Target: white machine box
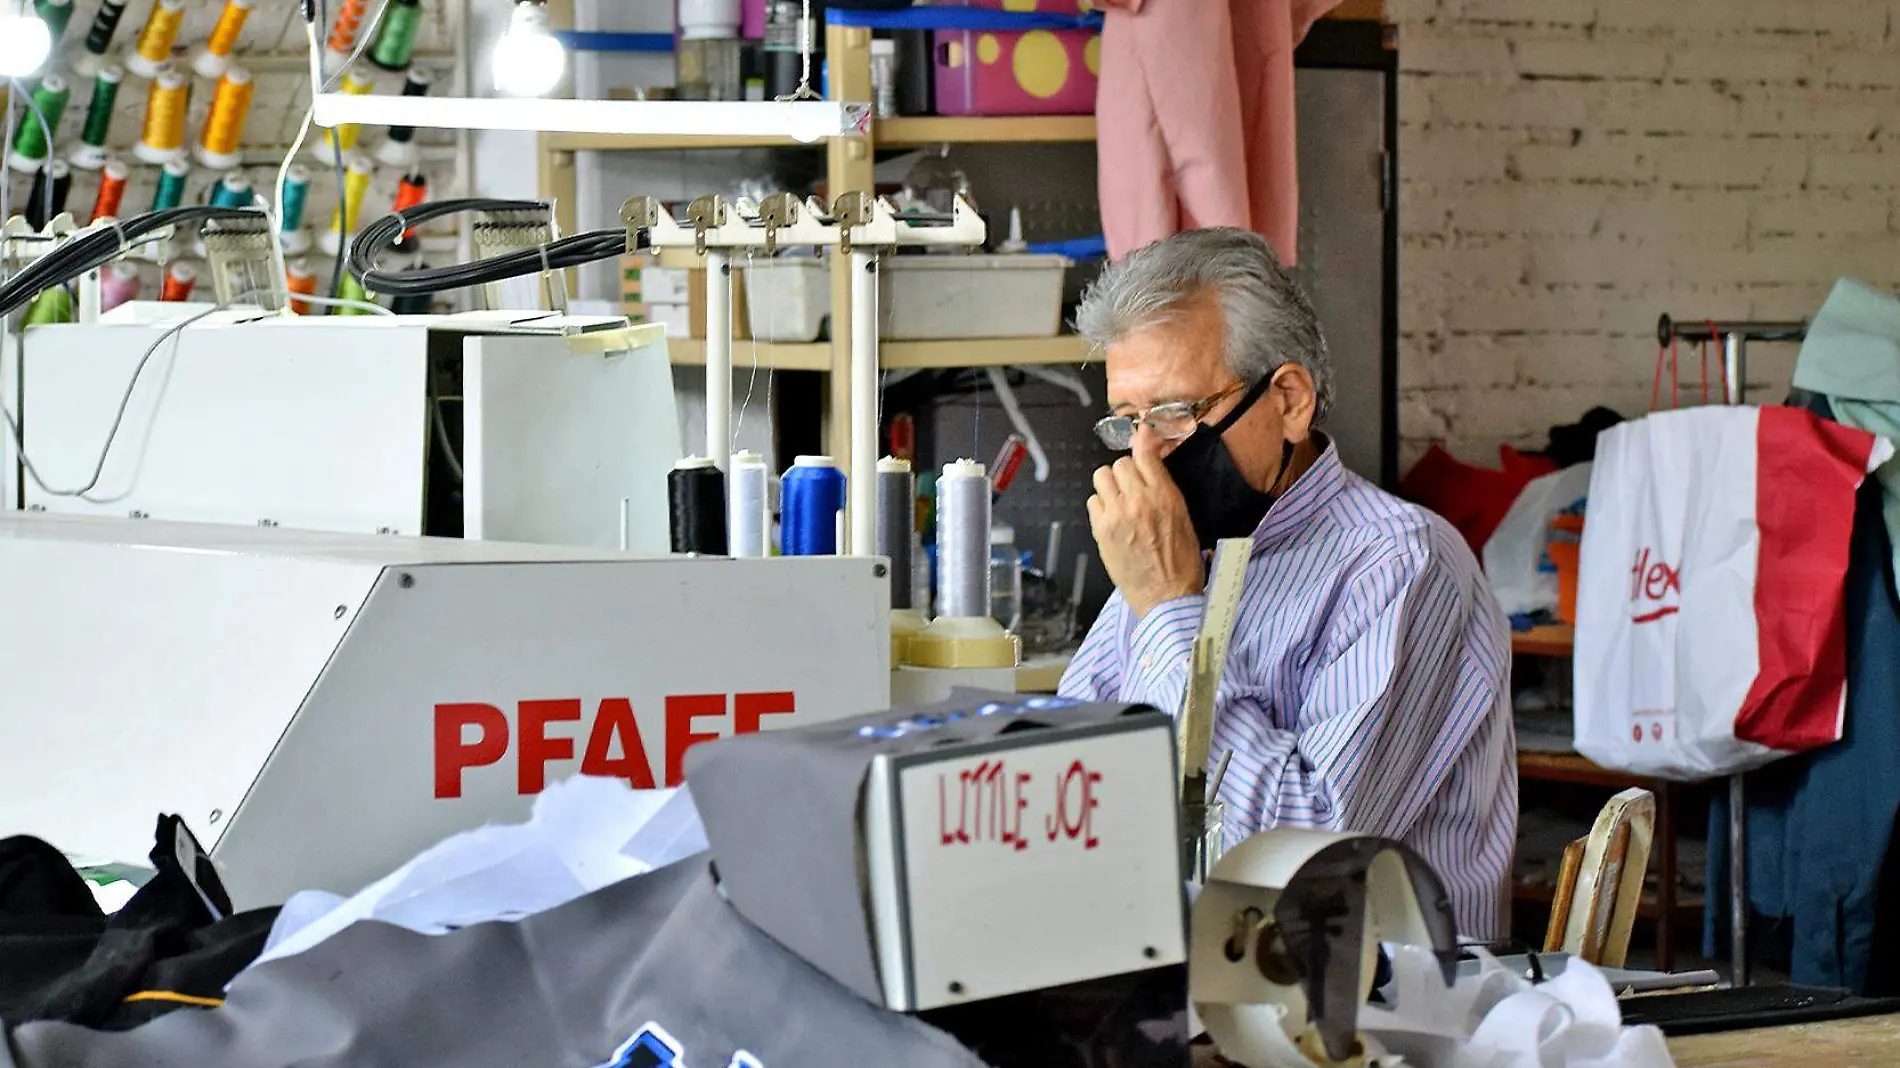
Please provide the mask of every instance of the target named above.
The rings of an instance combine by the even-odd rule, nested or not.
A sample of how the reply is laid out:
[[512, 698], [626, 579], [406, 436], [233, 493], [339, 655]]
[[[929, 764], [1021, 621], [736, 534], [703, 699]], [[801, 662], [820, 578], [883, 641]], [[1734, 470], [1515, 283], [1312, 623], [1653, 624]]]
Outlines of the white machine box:
[[[622, 499], [629, 499], [626, 547], [649, 552], [667, 549], [664, 478], [681, 451], [663, 329], [607, 318], [563, 319], [517, 312], [441, 316], [289, 318], [231, 309], [182, 327], [167, 319], [26, 328], [22, 355], [0, 354], [0, 396], [23, 417], [25, 450], [40, 478], [23, 481], [26, 507], [49, 512], [370, 533], [420, 534], [616, 548], [622, 544]], [[4, 445], [7, 482], [17, 475], [13, 443]]]
[[544, 785], [575, 772], [624, 778], [640, 787], [678, 783], [686, 750], [715, 738], [870, 713], [889, 699], [888, 587], [873, 558], [742, 559], [634, 555], [558, 547], [12, 513], [0, 521], [0, 731], [0, 832], [37, 835], [72, 853], [136, 863], [144, 860], [160, 812], [178, 813], [211, 850], [239, 907], [273, 903], [304, 887], [351, 893], [446, 835], [494, 821], [521, 820]]

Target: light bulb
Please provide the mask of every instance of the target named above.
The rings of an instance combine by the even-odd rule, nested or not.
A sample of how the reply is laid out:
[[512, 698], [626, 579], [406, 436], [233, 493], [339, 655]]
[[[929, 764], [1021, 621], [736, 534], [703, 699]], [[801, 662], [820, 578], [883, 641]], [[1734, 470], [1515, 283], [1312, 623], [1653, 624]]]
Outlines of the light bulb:
[[35, 14], [21, 12], [9, 4], [0, 7], [0, 30], [0, 77], [22, 77], [34, 73], [45, 63], [51, 51], [52, 39], [47, 25]]
[[514, 96], [542, 96], [552, 90], [564, 74], [566, 56], [565, 49], [549, 32], [544, 1], [540, 0], [521, 0], [514, 7], [508, 29], [496, 45], [493, 56], [496, 88], [504, 94]]

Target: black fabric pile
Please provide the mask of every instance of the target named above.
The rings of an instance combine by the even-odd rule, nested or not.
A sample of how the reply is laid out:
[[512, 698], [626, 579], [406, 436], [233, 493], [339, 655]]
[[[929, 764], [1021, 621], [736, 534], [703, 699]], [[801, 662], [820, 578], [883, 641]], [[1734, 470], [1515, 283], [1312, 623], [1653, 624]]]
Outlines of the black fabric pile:
[[221, 1002], [225, 985], [260, 954], [278, 910], [259, 910], [233, 916], [230, 899], [190, 833], [176, 816], [161, 816], [151, 857], [156, 874], [116, 915], [105, 915], [84, 879], [58, 850], [40, 839], [22, 836], [0, 840], [0, 1019], [10, 1026], [33, 1020], [58, 1020], [104, 1030], [125, 1030], [176, 1010], [211, 1007]]

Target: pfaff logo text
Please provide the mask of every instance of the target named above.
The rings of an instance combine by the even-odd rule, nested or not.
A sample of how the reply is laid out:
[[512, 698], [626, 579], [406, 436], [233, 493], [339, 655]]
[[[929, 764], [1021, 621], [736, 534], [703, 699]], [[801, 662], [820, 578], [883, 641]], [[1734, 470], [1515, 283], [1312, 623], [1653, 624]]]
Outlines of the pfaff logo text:
[[[791, 715], [796, 710], [793, 692], [669, 695], [663, 699], [663, 723], [660, 738], [643, 735], [630, 698], [618, 697], [586, 702], [580, 699], [519, 700], [512, 731], [507, 716], [498, 706], [480, 703], [440, 703], [434, 707], [434, 796], [439, 799], [461, 798], [465, 770], [499, 764], [513, 747], [516, 757], [516, 789], [523, 795], [539, 794], [546, 786], [548, 763], [573, 760], [582, 741], [579, 774], [624, 779], [637, 789], [679, 785], [683, 778], [683, 757], [691, 747], [726, 736], [727, 721], [734, 735], [758, 732], [767, 716]], [[649, 756], [652, 740], [663, 755], [662, 774], [657, 780]]]
[[1679, 566], [1672, 567], [1646, 547], [1638, 551], [1631, 572], [1631, 620], [1633, 624], [1650, 623], [1680, 611], [1681, 579]]

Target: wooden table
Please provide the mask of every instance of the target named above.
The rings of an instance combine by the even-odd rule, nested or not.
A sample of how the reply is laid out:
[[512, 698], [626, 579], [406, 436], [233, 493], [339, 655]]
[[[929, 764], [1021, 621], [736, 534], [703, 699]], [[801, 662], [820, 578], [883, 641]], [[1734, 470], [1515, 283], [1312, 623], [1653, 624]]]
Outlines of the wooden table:
[[1678, 1068], [1778, 1068], [1798, 1066], [1820, 1068], [1888, 1068], [1900, 1062], [1900, 1016], [1890, 1015], [1685, 1037], [1670, 1040], [1668, 1046]]

